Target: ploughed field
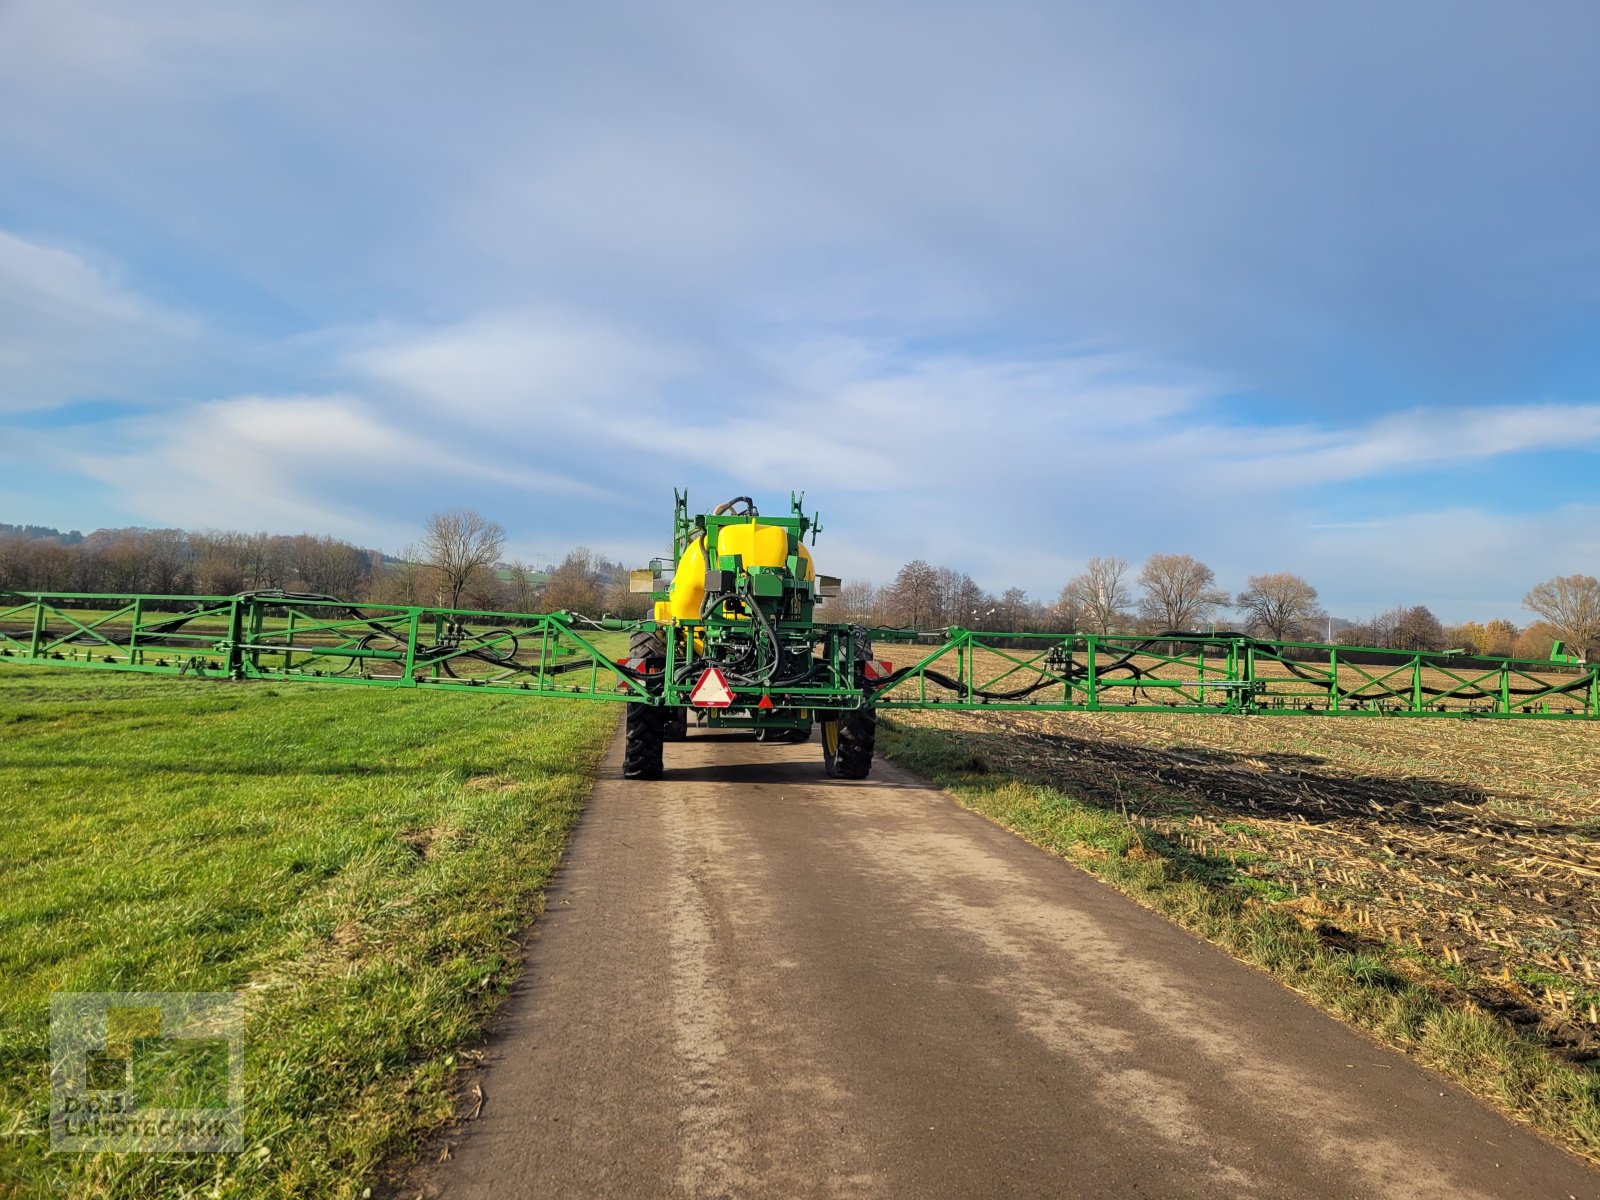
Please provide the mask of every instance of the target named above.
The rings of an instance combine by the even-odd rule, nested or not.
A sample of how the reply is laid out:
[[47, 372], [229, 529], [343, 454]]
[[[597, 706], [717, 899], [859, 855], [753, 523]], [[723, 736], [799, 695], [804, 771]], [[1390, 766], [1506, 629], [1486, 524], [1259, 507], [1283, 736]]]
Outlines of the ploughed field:
[[1540, 1034], [1560, 1055], [1592, 1065], [1600, 1056], [1600, 724], [1569, 722], [1151, 714], [899, 711], [892, 716], [897, 725], [936, 730], [971, 754], [972, 768], [1048, 784], [1086, 803], [1124, 814], [1191, 854], [1220, 881], [1247, 888], [1261, 903], [1289, 909], [1328, 938], [1397, 946], [1420, 980]]

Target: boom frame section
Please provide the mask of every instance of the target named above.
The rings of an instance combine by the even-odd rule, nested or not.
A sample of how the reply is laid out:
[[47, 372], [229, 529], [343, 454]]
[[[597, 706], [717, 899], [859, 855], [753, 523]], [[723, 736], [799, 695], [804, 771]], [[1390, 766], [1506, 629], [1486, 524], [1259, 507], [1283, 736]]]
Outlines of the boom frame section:
[[0, 593], [0, 662], [191, 677], [378, 686], [650, 702], [649, 688], [594, 642], [600, 625], [570, 614], [526, 614], [347, 602], [325, 597], [251, 593], [230, 597], [202, 596]]
[[934, 646], [905, 631], [873, 630], [876, 643], [904, 640], [915, 661], [891, 673], [875, 690], [873, 704], [880, 709], [970, 709], [1372, 717], [1600, 720], [1600, 664], [1469, 656], [1452, 652], [1400, 651], [1312, 642], [1267, 640], [1240, 635], [984, 633], [953, 628]]
[[[868, 629], [846, 624], [781, 622], [779, 631], [811, 641], [814, 666], [804, 683], [731, 685], [734, 709], [763, 706], [828, 714], [859, 709], [1002, 710], [1483, 719], [1600, 720], [1600, 664], [1492, 658], [1260, 639], [1237, 634], [1084, 634]], [[694, 650], [703, 620], [659, 626], [653, 621], [359, 603], [269, 591], [223, 597], [0, 592], [0, 662], [204, 678], [358, 685], [562, 697], [684, 708], [706, 666]], [[662, 632], [665, 666], [646, 670], [602, 644], [603, 633]], [[870, 641], [876, 654], [897, 654], [898, 668], [861, 652]]]

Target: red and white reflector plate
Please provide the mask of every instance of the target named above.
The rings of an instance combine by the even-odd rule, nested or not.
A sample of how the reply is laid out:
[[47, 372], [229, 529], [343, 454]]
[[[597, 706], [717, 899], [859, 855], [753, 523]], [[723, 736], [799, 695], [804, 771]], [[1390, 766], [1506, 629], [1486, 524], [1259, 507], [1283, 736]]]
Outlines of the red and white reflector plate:
[[700, 677], [690, 695], [690, 704], [701, 707], [722, 708], [729, 707], [733, 700], [733, 695], [724, 677], [718, 668], [708, 668]]
[[864, 673], [868, 680], [876, 680], [885, 678], [893, 673], [893, 662], [888, 660], [868, 660], [864, 665]]

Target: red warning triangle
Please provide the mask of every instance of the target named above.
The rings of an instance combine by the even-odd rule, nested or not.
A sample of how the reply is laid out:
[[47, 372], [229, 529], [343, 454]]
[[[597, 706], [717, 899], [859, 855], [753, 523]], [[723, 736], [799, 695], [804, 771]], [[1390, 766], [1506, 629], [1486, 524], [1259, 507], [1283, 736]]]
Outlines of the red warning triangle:
[[701, 707], [723, 708], [730, 706], [733, 700], [733, 696], [721, 671], [717, 668], [708, 668], [700, 677], [690, 695], [690, 704]]
[[761, 710], [769, 710], [773, 709], [774, 705], [770, 695], [763, 695], [757, 705], [757, 708]]

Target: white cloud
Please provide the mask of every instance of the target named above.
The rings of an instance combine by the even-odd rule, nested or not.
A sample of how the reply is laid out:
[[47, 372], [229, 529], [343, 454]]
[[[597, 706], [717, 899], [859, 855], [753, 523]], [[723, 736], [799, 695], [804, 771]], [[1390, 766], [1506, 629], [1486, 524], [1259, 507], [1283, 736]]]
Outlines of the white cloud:
[[1041, 436], [1126, 435], [1201, 404], [1207, 389], [1178, 372], [1145, 366], [1130, 356], [1093, 351], [1008, 358], [957, 352], [912, 353], [894, 341], [771, 327], [753, 328], [734, 353], [713, 358], [591, 317], [527, 311], [492, 314], [434, 331], [368, 331], [346, 361], [359, 388], [389, 395], [412, 417], [439, 411], [532, 451], [582, 453], [595, 470], [635, 479], [640, 470], [708, 471], [738, 480], [802, 479], [806, 484], [875, 492], [916, 485], [958, 445], [976, 470], [1017, 458], [1020, 445], [1006, 433], [1020, 431], [1022, 456], [1033, 458]]
[[1600, 442], [1600, 404], [1545, 404], [1420, 408], [1341, 428], [1306, 425], [1231, 427], [1197, 424], [1150, 443], [1145, 449], [1159, 456], [1190, 457], [1217, 469], [1226, 468], [1252, 488], [1285, 489], [1359, 480], [1385, 474], [1416, 473], [1443, 466], [1491, 460], [1505, 456], [1549, 450], [1593, 448]]
[[142, 399], [140, 387], [167, 372], [172, 358], [190, 352], [198, 332], [195, 323], [127, 290], [114, 276], [76, 253], [0, 231], [0, 412], [50, 408], [78, 399]]
[[301, 529], [396, 543], [412, 535], [374, 504], [331, 498], [335, 493], [365, 484], [396, 483], [426, 472], [427, 478], [486, 483], [511, 490], [586, 498], [600, 494], [590, 483], [538, 469], [506, 466], [451, 446], [448, 438], [428, 437], [400, 427], [355, 396], [354, 395], [247, 396], [195, 405], [176, 417], [130, 419], [97, 440], [115, 442], [116, 451], [78, 449], [73, 442], [53, 445], [52, 455], [74, 471], [119, 489], [124, 507], [148, 521], [190, 527]]
[[684, 352], [660, 345], [644, 334], [559, 312], [521, 311], [487, 314], [453, 326], [429, 330], [366, 330], [348, 335], [358, 346], [348, 354], [348, 365], [358, 379], [433, 411], [445, 410], [452, 418], [503, 431], [513, 441], [556, 427], [571, 432], [592, 429], [603, 437], [612, 426], [596, 408], [626, 400], [648, 404], [664, 382], [685, 371], [691, 360]]

